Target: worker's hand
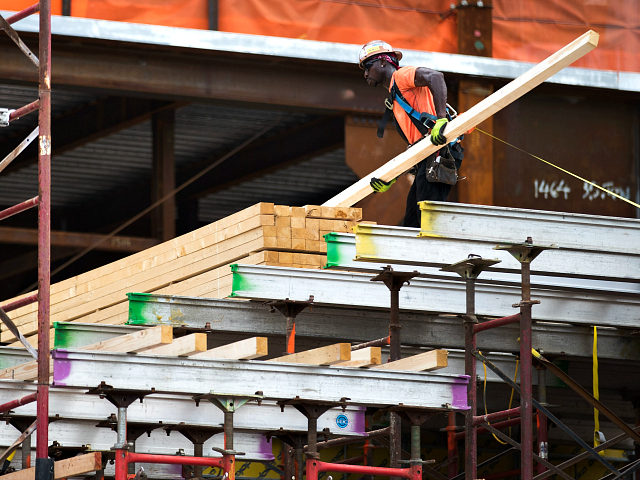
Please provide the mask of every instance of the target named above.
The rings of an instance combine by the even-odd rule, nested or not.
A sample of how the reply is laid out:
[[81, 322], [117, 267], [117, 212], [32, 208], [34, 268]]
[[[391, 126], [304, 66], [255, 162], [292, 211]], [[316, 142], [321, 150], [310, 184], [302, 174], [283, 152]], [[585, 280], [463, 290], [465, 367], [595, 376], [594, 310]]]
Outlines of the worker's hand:
[[434, 126], [431, 131], [430, 140], [435, 145], [442, 145], [448, 142], [444, 134], [445, 129], [448, 122], [447, 118], [441, 118], [436, 121]]
[[372, 177], [370, 181], [370, 185], [373, 190], [377, 193], [383, 193], [390, 189], [392, 185], [396, 182], [396, 178], [386, 183], [384, 180], [374, 177]]

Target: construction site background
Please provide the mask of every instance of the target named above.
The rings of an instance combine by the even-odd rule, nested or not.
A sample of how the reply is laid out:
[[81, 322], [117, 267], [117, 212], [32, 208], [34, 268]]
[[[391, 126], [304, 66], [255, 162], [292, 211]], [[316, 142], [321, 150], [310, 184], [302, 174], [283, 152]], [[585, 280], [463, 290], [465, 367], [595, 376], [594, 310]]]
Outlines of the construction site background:
[[[457, 31], [455, 14], [450, 0], [419, 1], [415, 0], [389, 0], [374, 2], [337, 0], [217, 0], [217, 24], [220, 31], [346, 43], [361, 43], [380, 38], [399, 48], [452, 53], [457, 53]], [[492, 41], [493, 57], [514, 60], [536, 62], [554, 52], [590, 28], [599, 32], [600, 40], [597, 55], [588, 55], [577, 61], [573, 66], [609, 70], [640, 71], [640, 9], [636, 0], [541, 0], [533, 1], [491, 0], [483, 4], [492, 4], [493, 37]], [[209, 29], [209, 0], [71, 0], [71, 16], [129, 22], [202, 29]], [[31, 5], [32, 0], [2, 0], [3, 9], [20, 10]], [[53, 15], [62, 15], [62, 0], [52, 0]], [[480, 42], [483, 32], [475, 32]]]

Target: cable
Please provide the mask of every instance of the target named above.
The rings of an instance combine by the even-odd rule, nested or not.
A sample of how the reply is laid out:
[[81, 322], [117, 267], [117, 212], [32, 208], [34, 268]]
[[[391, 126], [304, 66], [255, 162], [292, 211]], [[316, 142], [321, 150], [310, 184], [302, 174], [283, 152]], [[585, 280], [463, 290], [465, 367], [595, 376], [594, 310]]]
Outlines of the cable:
[[567, 170], [552, 163], [523, 149], [512, 144], [476, 127], [477, 130], [493, 139], [498, 141], [534, 158], [567, 174], [603, 191], [611, 195], [640, 209], [640, 204], [634, 202], [601, 186]]

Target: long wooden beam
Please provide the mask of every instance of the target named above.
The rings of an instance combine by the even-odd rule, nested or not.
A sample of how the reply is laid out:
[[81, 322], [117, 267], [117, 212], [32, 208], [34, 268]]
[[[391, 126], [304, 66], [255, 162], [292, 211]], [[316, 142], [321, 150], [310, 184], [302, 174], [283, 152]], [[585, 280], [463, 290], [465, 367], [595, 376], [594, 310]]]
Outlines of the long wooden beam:
[[[461, 114], [447, 125], [445, 132], [447, 138], [453, 139], [463, 134], [528, 92], [559, 71], [583, 56], [597, 46], [599, 34], [594, 31], [590, 30], [581, 36], [480, 102], [466, 112]], [[441, 147], [432, 144], [429, 139], [425, 138], [385, 164], [324, 203], [329, 206], [350, 206], [372, 193], [369, 183], [372, 177], [380, 178], [386, 181], [390, 181], [405, 172], [425, 158], [435, 152]]]

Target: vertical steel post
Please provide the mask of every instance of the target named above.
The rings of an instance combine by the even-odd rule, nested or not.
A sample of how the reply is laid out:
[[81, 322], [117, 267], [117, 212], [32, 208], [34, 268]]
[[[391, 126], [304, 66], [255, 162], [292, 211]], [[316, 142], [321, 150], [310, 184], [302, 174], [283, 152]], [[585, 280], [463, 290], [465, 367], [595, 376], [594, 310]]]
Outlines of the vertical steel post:
[[448, 462], [447, 471], [448, 478], [454, 478], [458, 473], [458, 456], [456, 434], [456, 427], [455, 412], [452, 411], [448, 413], [447, 440], [447, 458]]
[[478, 322], [475, 312], [475, 290], [476, 280], [483, 270], [501, 261], [496, 259], [485, 259], [476, 255], [471, 255], [465, 260], [443, 267], [442, 271], [455, 272], [465, 280], [466, 304], [466, 312], [463, 318], [465, 341], [465, 374], [469, 376], [467, 395], [469, 408], [465, 416], [465, 480], [475, 480], [477, 467], [477, 427], [473, 421], [477, 411], [476, 374], [476, 333], [475, 328]]
[[40, 0], [39, 27], [39, 160], [38, 164], [39, 186], [38, 237], [38, 350], [37, 427], [36, 470], [35, 474], [36, 480], [48, 480], [53, 478], [53, 460], [48, 458], [49, 388], [50, 360], [50, 222], [51, 158], [51, 7], [50, 0]]
[[473, 419], [477, 412], [476, 369], [476, 359], [473, 354], [477, 347], [476, 336], [474, 332], [474, 325], [478, 322], [475, 313], [475, 278], [466, 277], [466, 314], [464, 320], [465, 344], [465, 374], [469, 376], [469, 380], [467, 393], [469, 409], [465, 416], [465, 480], [473, 480], [476, 478], [477, 463], [477, 428], [474, 424]]
[[531, 332], [532, 320], [530, 290], [530, 264], [527, 260], [521, 263], [522, 279], [522, 300], [520, 306], [520, 371], [521, 393], [521, 480], [531, 480], [533, 476], [533, 446], [532, 385], [532, 357], [531, 353], [532, 343]]

